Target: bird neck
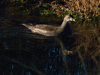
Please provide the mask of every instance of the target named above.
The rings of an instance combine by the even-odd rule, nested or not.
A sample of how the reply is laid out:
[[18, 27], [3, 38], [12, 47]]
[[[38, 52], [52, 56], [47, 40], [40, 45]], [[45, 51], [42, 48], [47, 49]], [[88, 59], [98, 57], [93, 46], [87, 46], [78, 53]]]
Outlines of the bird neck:
[[60, 25], [57, 31], [59, 32], [62, 32], [66, 26], [66, 25], [69, 26], [70, 26], [70, 21], [63, 21], [61, 25], [61, 27]]

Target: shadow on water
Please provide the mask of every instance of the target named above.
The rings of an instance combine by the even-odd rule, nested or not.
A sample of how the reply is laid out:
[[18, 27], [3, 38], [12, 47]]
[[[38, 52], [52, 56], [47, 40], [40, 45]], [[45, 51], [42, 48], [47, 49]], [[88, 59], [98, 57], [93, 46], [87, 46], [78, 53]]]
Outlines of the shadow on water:
[[[98, 61], [97, 64], [92, 60], [88, 58], [82, 57], [82, 52], [80, 52], [80, 46], [75, 47], [74, 43], [76, 38], [77, 37], [72, 36], [66, 37], [51, 37], [49, 38], [38, 35], [31, 33], [31, 31], [27, 30], [22, 26], [8, 26], [0, 25], [2, 26], [0, 29], [0, 41], [0, 61], [1, 59], [0, 66], [0, 75], [90, 75], [92, 74], [97, 75], [99, 72]], [[99, 57], [95, 58], [98, 60], [99, 60]], [[75, 48], [72, 51], [72, 49], [74, 46]]]

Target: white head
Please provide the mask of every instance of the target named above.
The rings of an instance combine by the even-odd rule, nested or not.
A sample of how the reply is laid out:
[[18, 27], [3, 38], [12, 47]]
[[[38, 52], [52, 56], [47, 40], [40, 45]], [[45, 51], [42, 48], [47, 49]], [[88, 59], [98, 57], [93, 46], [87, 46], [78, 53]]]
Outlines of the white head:
[[69, 21], [67, 22], [74, 21], [76, 20], [74, 19], [69, 15], [66, 15], [64, 18], [64, 21]]

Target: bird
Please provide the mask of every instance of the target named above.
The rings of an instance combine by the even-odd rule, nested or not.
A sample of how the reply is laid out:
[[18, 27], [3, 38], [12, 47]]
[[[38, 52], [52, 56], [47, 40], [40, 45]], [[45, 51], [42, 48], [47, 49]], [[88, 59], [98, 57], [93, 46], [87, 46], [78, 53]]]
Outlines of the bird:
[[73, 19], [71, 15], [66, 15], [63, 20], [62, 24], [59, 26], [54, 25], [42, 24], [38, 24], [34, 25], [31, 23], [26, 24], [28, 23], [22, 23], [22, 25], [26, 27], [30, 30], [33, 32], [31, 33], [39, 34], [45, 36], [56, 36], [60, 35], [71, 34], [70, 22], [73, 21], [75, 21], [74, 17]]

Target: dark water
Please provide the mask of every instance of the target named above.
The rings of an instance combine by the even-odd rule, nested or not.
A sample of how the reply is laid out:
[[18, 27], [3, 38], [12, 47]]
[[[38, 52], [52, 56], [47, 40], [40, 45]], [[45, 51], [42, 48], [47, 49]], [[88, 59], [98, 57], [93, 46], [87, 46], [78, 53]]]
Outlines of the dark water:
[[7, 27], [3, 26], [5, 27], [2, 26], [1, 30], [0, 28], [0, 62], [0, 75], [99, 75], [100, 73], [100, 64], [98, 64], [99, 60], [99, 56], [96, 57], [95, 60], [89, 58], [88, 53], [87, 56], [83, 57], [82, 51], [78, 50], [74, 51], [71, 50], [73, 46], [74, 41], [75, 43], [75, 38], [60, 38], [56, 37], [50, 38], [45, 38], [41, 36], [32, 34], [30, 31], [26, 31], [23, 26], [14, 26], [9, 28], [7, 25]]

